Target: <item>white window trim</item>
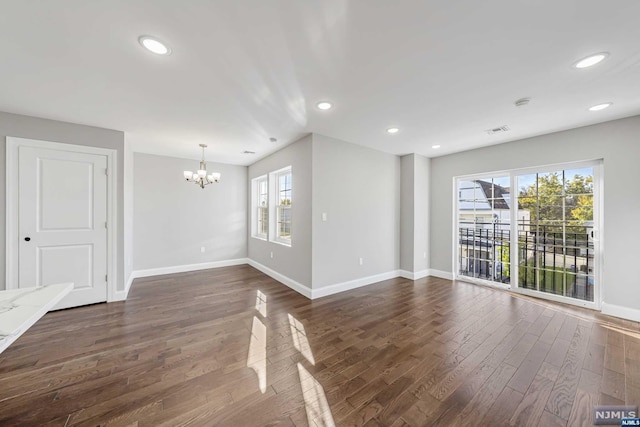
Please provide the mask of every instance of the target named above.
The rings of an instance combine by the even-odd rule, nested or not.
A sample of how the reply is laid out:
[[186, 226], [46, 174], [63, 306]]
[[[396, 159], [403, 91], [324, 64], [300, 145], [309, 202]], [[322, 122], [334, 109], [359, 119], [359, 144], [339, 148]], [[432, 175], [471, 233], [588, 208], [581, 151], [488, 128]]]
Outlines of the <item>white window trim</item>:
[[[252, 179], [251, 184], [251, 237], [262, 240], [266, 241], [268, 239], [268, 235], [266, 234], [259, 233], [259, 229], [258, 225], [259, 219], [258, 211], [260, 195], [260, 184], [263, 182], [267, 182], [267, 189], [268, 187], [268, 175], [263, 175]], [[267, 205], [267, 209], [270, 210], [270, 199], [267, 195], [268, 204]], [[270, 212], [268, 217], [271, 217]]]
[[286, 246], [292, 246], [293, 236], [293, 220], [291, 223], [291, 232], [289, 238], [283, 238], [279, 236], [278, 229], [278, 216], [277, 214], [279, 206], [279, 180], [280, 176], [289, 174], [292, 176], [291, 183], [291, 191], [292, 195], [291, 208], [291, 212], [293, 212], [293, 204], [294, 185], [291, 165], [286, 167], [269, 173], [269, 204], [270, 208], [269, 229], [270, 242], [277, 243]]

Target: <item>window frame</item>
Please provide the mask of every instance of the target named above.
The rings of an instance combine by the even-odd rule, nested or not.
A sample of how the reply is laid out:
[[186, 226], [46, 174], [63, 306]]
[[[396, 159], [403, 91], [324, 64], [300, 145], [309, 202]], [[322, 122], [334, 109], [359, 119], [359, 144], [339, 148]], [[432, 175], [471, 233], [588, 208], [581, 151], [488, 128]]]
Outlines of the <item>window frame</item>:
[[[287, 165], [287, 167], [274, 171], [269, 174], [269, 179], [270, 183], [269, 187], [270, 191], [270, 224], [269, 231], [270, 241], [291, 247], [293, 238], [293, 223], [292, 219], [293, 213], [293, 197], [294, 189], [292, 167]], [[282, 237], [280, 226], [281, 222], [281, 209], [289, 209], [289, 237]], [[281, 189], [280, 184], [280, 178], [288, 175], [290, 178], [290, 185], [288, 189]], [[289, 204], [280, 204], [281, 200], [280, 195], [282, 191], [289, 191]]]
[[[251, 219], [251, 237], [262, 240], [268, 240], [269, 232], [270, 205], [269, 194], [269, 184], [268, 175], [263, 175], [252, 179], [252, 196]], [[266, 223], [266, 233], [260, 233], [261, 217], [260, 210], [263, 209], [260, 205], [261, 196], [266, 195], [266, 210], [267, 214]], [[261, 185], [264, 184], [267, 193], [261, 193]]]

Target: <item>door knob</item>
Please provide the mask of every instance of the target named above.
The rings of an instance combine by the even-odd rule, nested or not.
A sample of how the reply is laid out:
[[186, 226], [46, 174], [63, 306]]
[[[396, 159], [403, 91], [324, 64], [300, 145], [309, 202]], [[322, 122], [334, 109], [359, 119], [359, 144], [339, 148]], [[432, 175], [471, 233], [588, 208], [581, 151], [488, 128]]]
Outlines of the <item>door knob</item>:
[[28, 242], [32, 239], [29, 237], [25, 237], [24, 240]]

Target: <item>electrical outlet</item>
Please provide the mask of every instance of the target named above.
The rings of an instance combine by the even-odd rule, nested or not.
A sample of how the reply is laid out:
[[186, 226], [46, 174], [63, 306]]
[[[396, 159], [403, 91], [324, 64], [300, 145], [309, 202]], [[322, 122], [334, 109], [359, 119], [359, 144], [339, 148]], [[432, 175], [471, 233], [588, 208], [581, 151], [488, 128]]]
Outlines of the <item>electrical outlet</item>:
[[270, 254], [270, 258], [273, 259], [274, 255], [273, 256], [273, 251], [271, 251]]
[[359, 259], [359, 265], [363, 265], [363, 259], [361, 256]]
[[322, 213], [322, 221], [327, 221], [327, 213]]
[[205, 252], [205, 248], [203, 245], [200, 249], [201, 253], [204, 253]]

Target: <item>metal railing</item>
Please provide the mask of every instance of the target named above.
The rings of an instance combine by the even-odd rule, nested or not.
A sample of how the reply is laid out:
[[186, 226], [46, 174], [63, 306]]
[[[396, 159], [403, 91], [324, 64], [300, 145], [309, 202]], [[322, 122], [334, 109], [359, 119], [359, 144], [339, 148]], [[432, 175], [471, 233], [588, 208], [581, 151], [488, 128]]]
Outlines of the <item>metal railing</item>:
[[[560, 221], [545, 223], [520, 220], [517, 228], [518, 238], [519, 286], [536, 291], [551, 293], [593, 302], [593, 283], [594, 246], [589, 237], [593, 229], [592, 224], [578, 225]], [[511, 283], [511, 235], [510, 224], [506, 222], [482, 222], [460, 221], [458, 230], [459, 274], [471, 277], [503, 283]]]

